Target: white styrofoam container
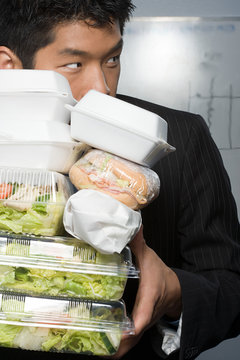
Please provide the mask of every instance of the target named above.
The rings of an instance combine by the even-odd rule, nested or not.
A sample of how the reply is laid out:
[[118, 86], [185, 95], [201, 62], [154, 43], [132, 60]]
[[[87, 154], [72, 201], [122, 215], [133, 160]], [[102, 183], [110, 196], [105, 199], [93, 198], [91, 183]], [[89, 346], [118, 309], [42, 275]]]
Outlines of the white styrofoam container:
[[0, 69], [0, 124], [2, 119], [9, 120], [17, 120], [19, 121], [28, 119], [32, 121], [44, 120], [47, 121], [57, 121], [65, 123], [69, 123], [70, 119], [69, 113], [64, 106], [66, 104], [70, 104], [74, 105], [77, 101], [73, 98], [70, 86], [66, 78], [62, 75], [56, 72], [49, 70], [27, 70], [23, 69], [5, 70]]
[[13, 167], [28, 168], [45, 169], [67, 174], [72, 166], [82, 155], [90, 147], [85, 144], [77, 142], [66, 142], [34, 141], [8, 141], [2, 140], [0, 143], [0, 152], [2, 155], [0, 158], [0, 166]]
[[68, 142], [72, 142], [73, 140], [70, 133], [70, 126], [71, 125], [55, 121], [33, 121], [29, 119], [27, 120], [9, 120], [1, 119], [0, 122], [1, 126], [0, 131], [0, 139], [19, 141], [53, 141]]
[[168, 153], [176, 149], [167, 143], [167, 125], [166, 121], [157, 115], [136, 106], [127, 103], [121, 100], [99, 93], [94, 90], [90, 90], [74, 107], [67, 105], [66, 106], [71, 112], [71, 134], [72, 138], [86, 143], [91, 146], [114, 154], [129, 160], [145, 166], [152, 167], [157, 161]]
[[167, 139], [167, 122], [158, 115], [154, 113], [119, 99], [102, 93], [95, 90], [91, 90], [75, 105], [74, 110], [80, 112], [85, 112], [90, 113], [93, 117], [98, 118], [104, 117], [104, 119], [118, 126], [124, 127], [130, 130], [140, 132], [146, 135], [159, 138], [166, 141]]

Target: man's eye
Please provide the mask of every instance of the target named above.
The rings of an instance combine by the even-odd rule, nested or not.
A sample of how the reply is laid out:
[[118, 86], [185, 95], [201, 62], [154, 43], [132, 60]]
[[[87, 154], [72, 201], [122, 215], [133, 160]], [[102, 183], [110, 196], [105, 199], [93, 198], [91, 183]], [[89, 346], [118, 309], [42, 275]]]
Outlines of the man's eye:
[[83, 65], [79, 62], [75, 62], [77, 63], [71, 63], [66, 65], [67, 68], [76, 69], [81, 67]]
[[119, 63], [120, 55], [116, 55], [118, 56], [114, 56], [109, 59], [108, 59], [107, 63], [111, 64], [115, 64]]

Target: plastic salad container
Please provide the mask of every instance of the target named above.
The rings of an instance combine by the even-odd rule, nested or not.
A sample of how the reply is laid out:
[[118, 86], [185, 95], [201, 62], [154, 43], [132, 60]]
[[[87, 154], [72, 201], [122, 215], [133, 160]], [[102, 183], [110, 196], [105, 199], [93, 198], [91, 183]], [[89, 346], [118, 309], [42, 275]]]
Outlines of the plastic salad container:
[[133, 324], [126, 314], [125, 304], [121, 301], [111, 302], [99, 302], [79, 300], [32, 297], [5, 293], [0, 293], [0, 346], [30, 350], [53, 352], [76, 353], [81, 354], [102, 356], [115, 354], [119, 346], [122, 334], [134, 334], [134, 329]]
[[66, 202], [70, 196], [74, 193], [74, 189], [68, 178], [61, 174], [45, 170], [10, 168], [0, 167], [0, 231], [11, 232], [21, 234], [30, 234], [50, 236], [61, 235], [65, 233], [63, 225], [63, 214]]
[[0, 234], [0, 290], [4, 290], [18, 292], [24, 292], [30, 295], [46, 295], [77, 298], [106, 299], [117, 300], [121, 298], [128, 278], [138, 277], [138, 271], [132, 263], [131, 250], [126, 246], [120, 254], [103, 254], [96, 251], [95, 249], [83, 242], [74, 238], [64, 238], [59, 237], [43, 238], [17, 236]]
[[70, 104], [74, 105], [77, 101], [73, 98], [70, 86], [66, 78], [62, 75], [56, 72], [49, 70], [37, 70], [16, 69], [12, 70], [0, 70], [0, 119], [9, 120], [31, 120], [32, 122], [36, 120], [45, 121], [56, 121], [68, 124], [70, 120], [69, 114], [64, 105], [66, 104]]
[[0, 157], [0, 166], [5, 167], [18, 167], [23, 168], [45, 169], [66, 174], [67, 174], [72, 165], [76, 162], [89, 147], [85, 144], [77, 142], [37, 141], [16, 141], [2, 140], [0, 143], [0, 153], [5, 155]]
[[65, 105], [71, 112], [71, 134], [72, 138], [85, 143], [95, 148], [103, 150], [145, 166], [151, 167], [162, 157], [176, 149], [167, 143], [167, 122], [156, 114], [116, 98], [101, 93], [91, 89], [75, 106]]

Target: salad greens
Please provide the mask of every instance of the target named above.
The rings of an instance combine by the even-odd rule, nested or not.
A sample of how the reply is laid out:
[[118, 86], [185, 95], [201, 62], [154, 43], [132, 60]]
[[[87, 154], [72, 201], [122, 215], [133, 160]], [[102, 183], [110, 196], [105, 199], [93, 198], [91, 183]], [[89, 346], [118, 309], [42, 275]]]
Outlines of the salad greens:
[[32, 186], [18, 185], [17, 191], [15, 191], [10, 194], [5, 192], [4, 194], [5, 198], [3, 200], [3, 194], [0, 198], [2, 200], [0, 203], [0, 230], [20, 234], [26, 233], [30, 234], [48, 236], [60, 235], [64, 234], [64, 229], [62, 221], [65, 203], [66, 201], [64, 194], [60, 191], [56, 191], [54, 202], [50, 200], [52, 199], [51, 188], [47, 187], [42, 190], [42, 187]]
[[60, 271], [45, 269], [19, 267], [0, 265], [0, 289], [3, 290], [25, 292], [29, 294], [42, 294], [54, 296], [65, 296], [87, 298], [98, 299], [117, 300], [121, 298], [124, 290], [127, 278], [125, 277], [113, 276], [97, 274], [91, 274], [77, 273], [69, 271]]
[[110, 355], [114, 354], [116, 352], [120, 342], [121, 334], [119, 330], [114, 330], [114, 332], [109, 333], [98, 331], [75, 330], [34, 327], [29, 327], [14, 325], [0, 324], [0, 346], [25, 349], [26, 350], [53, 351], [58, 352], [68, 352], [89, 354], [101, 356]]

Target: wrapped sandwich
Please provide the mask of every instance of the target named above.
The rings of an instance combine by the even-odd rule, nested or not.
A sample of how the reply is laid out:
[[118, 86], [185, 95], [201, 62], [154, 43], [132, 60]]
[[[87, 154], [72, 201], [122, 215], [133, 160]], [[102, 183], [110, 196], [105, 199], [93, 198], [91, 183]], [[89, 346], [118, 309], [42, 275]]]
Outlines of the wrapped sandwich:
[[159, 195], [160, 183], [159, 177], [153, 170], [136, 164], [106, 152], [96, 149], [92, 149], [77, 161], [71, 168], [69, 174], [70, 179], [73, 184], [78, 190], [85, 189], [92, 189], [100, 191], [109, 195], [128, 206], [134, 210], [138, 210], [146, 206], [151, 202]]

